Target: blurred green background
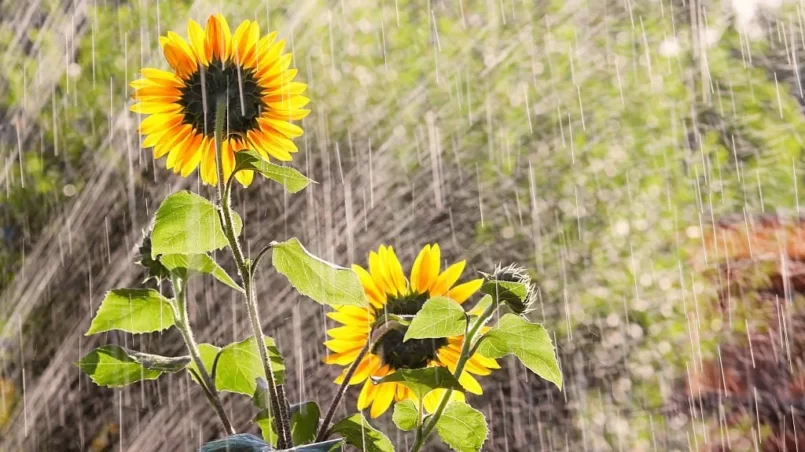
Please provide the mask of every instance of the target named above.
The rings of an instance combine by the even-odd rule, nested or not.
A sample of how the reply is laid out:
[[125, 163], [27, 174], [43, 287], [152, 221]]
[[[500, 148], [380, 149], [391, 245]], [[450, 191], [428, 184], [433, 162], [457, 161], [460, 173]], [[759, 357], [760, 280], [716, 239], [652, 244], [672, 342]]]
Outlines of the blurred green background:
[[[799, 2], [675, 0], [528, 1], [520, 0], [302, 0], [292, 1], [44, 0], [27, 3], [0, 0], [0, 325], [0, 450], [191, 450], [219, 433], [212, 413], [183, 375], [113, 391], [96, 388], [73, 364], [97, 340], [81, 336], [105, 290], [140, 283], [143, 274], [133, 264], [136, 245], [155, 208], [168, 193], [181, 187], [211, 194], [194, 176], [180, 181], [140, 147], [128, 84], [143, 66], [167, 67], [158, 49], [158, 36], [172, 29], [185, 36], [188, 17], [201, 22], [219, 10], [233, 23], [252, 18], [287, 41], [312, 102], [294, 165], [320, 183], [295, 196], [260, 181], [236, 196], [250, 246], [295, 235], [321, 256], [341, 264], [364, 263], [368, 250], [392, 243], [408, 266], [422, 244], [439, 241], [449, 260], [466, 258], [472, 270], [488, 271], [495, 263], [524, 262], [540, 284], [540, 306], [533, 314], [555, 337], [566, 383], [562, 393], [537, 380], [513, 360], [482, 382], [486, 393], [469, 401], [484, 411], [492, 426], [487, 450], [795, 450], [804, 429], [805, 381], [798, 339], [802, 301], [798, 279], [802, 181], [803, 111], [800, 56], [805, 48], [804, 10]], [[259, 286], [267, 333], [276, 337], [289, 363], [291, 400], [330, 401], [336, 370], [322, 366], [325, 310], [292, 294], [281, 278], [265, 273]], [[230, 294], [208, 282], [194, 289], [194, 319], [205, 341], [241, 339], [246, 336], [245, 313]], [[170, 352], [182, 347], [177, 336], [127, 338], [113, 333], [97, 341], [133, 341], [140, 350]], [[234, 398], [226, 400], [243, 430], [251, 429], [247, 408]], [[379, 423], [399, 446], [411, 443], [385, 419]]]

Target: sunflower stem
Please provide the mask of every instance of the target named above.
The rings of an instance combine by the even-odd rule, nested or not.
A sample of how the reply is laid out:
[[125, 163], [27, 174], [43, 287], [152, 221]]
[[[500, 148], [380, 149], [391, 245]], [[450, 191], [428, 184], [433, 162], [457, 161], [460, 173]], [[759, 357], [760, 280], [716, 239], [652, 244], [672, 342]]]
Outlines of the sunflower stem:
[[372, 340], [368, 340], [348, 369], [342, 383], [329, 407], [327, 412], [320, 425], [319, 431], [317, 435], [316, 442], [321, 442], [325, 440], [329, 431], [329, 427], [336, 410], [348, 387], [351, 379], [365, 355], [386, 333], [402, 325], [395, 322], [386, 322], [379, 327], [375, 332], [375, 336]]
[[236, 433], [235, 429], [230, 421], [222, 404], [213, 379], [203, 362], [191, 328], [187, 311], [187, 306], [185, 286], [180, 278], [173, 277], [172, 280], [176, 302], [176, 308], [174, 312], [175, 317], [175, 323], [182, 336], [193, 361], [198, 369], [197, 373], [191, 370], [195, 375], [206, 397], [215, 410], [227, 434], [232, 435]]
[[[473, 339], [480, 329], [494, 313], [498, 307], [496, 303], [492, 303], [476, 320], [465, 336], [462, 346], [461, 354], [453, 374], [456, 379], [460, 377], [467, 362], [477, 348], [473, 346]], [[410, 452], [418, 452], [424, 444], [426, 440], [438, 422], [452, 396], [453, 389], [448, 389], [442, 398], [438, 407], [434, 414], [430, 416], [424, 427], [422, 434], [417, 436]]]
[[252, 277], [253, 273], [244, 257], [242, 249], [235, 231], [229, 190], [230, 184], [225, 184], [225, 177], [222, 159], [222, 147], [224, 128], [226, 123], [227, 101], [226, 97], [216, 98], [215, 127], [215, 138], [218, 194], [219, 198], [221, 222], [240, 276], [245, 293], [250, 323], [264, 369], [272, 411], [276, 416], [278, 435], [278, 447], [282, 449], [292, 447], [287, 403], [283, 388], [276, 382], [271, 362], [266, 351], [264, 335], [262, 331], [257, 302], [255, 296]]

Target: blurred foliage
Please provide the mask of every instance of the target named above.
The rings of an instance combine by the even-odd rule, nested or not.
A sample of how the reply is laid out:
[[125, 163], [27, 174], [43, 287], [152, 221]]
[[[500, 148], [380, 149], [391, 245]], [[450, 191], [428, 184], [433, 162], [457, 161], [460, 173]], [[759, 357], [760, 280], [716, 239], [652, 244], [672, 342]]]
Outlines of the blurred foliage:
[[[438, 173], [458, 173], [461, 186], [445, 186], [440, 196], [453, 200], [472, 192], [482, 211], [452, 212], [473, 227], [478, 247], [530, 264], [542, 291], [535, 317], [555, 331], [568, 376], [567, 392], [573, 401], [568, 439], [595, 449], [648, 449], [652, 443], [684, 449], [700, 432], [686, 433], [686, 410], [668, 410], [681, 380], [715, 358], [731, 334], [746, 334], [735, 310], [731, 322], [720, 306], [721, 280], [711, 278], [724, 249], [704, 247], [702, 241], [723, 216], [786, 212], [799, 216], [804, 117], [797, 56], [802, 49], [798, 6], [786, 4], [774, 15], [759, 17], [763, 35], [751, 37], [738, 28], [730, 11], [713, 4], [692, 23], [687, 2], [558, 1], [399, 1], [286, 2], [249, 0], [222, 6], [224, 15], [238, 19], [256, 16], [264, 29], [277, 29], [295, 51], [295, 62], [314, 102], [301, 147], [353, 153], [353, 143], [366, 142], [387, 151], [410, 173], [431, 171], [433, 151], [438, 153]], [[132, 148], [99, 151], [128, 102], [127, 82], [145, 62], [159, 61], [156, 36], [171, 26], [183, 27], [188, 13], [200, 22], [221, 3], [162, 2], [157, 16], [154, 2], [95, 2], [75, 35], [60, 36], [45, 19], [59, 13], [60, 2], [49, 1], [21, 34], [12, 22], [0, 22], [0, 154], [7, 173], [0, 187], [0, 291], [10, 282], [39, 233], [91, 176], [89, 161], [102, 160], [105, 152], [126, 152], [140, 174], [151, 171], [150, 155]], [[43, 87], [41, 61], [62, 61], [62, 76]], [[745, 439], [753, 423], [741, 419], [729, 431]], [[13, 2], [0, 7], [0, 17], [12, 17]], [[752, 306], [736, 303], [746, 317], [757, 316]], [[548, 396], [559, 406], [564, 400], [558, 393]]]

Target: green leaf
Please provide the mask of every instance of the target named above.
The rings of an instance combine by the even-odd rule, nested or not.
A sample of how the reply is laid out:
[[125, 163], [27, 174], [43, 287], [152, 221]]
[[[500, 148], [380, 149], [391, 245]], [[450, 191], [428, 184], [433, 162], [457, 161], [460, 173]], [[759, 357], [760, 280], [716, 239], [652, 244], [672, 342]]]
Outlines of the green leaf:
[[463, 391], [463, 388], [460, 383], [452, 374], [449, 370], [443, 367], [428, 367], [430, 368], [412, 369], [401, 369], [378, 380], [373, 380], [376, 384], [380, 384], [390, 382], [396, 382], [402, 384], [412, 390], [419, 399], [423, 398], [426, 394], [435, 389], [442, 388]]
[[188, 255], [182, 254], [169, 254], [160, 256], [160, 260], [164, 267], [177, 274], [185, 280], [194, 274], [199, 273], [210, 274], [221, 282], [243, 293], [244, 291], [223, 268], [218, 265], [211, 257], [205, 254], [192, 254]]
[[202, 446], [199, 452], [266, 452], [274, 450], [270, 445], [258, 437], [254, 435], [246, 433], [242, 433], [229, 436], [222, 439], [210, 442]]
[[269, 409], [265, 409], [260, 411], [254, 419], [254, 421], [260, 429], [264, 440], [273, 446], [276, 447], [278, 440], [278, 435], [275, 428], [273, 417], [269, 415]]
[[[216, 206], [206, 199], [188, 191], [180, 191], [167, 197], [160, 206], [156, 212], [151, 239], [152, 243], [151, 253], [153, 258], [167, 254], [199, 254], [223, 248], [228, 244], [226, 237], [222, 228]], [[242, 222], [237, 213], [233, 213], [233, 223], [235, 235], [239, 235], [242, 228]]]
[[546, 380], [553, 382], [560, 390], [562, 386], [562, 376], [551, 339], [547, 332], [541, 325], [531, 323], [519, 315], [511, 314], [506, 314], [500, 320], [496, 326], [486, 334], [478, 348], [478, 352], [489, 358], [499, 358], [509, 354], [513, 354], [518, 357], [523, 364], [533, 372]]
[[478, 302], [468, 313], [472, 316], [479, 316], [493, 303], [493, 299], [491, 295], [486, 295], [480, 299]]
[[[206, 343], [200, 343], [198, 347], [201, 360], [208, 372], [213, 372], [212, 368], [216, 357], [222, 348]], [[187, 370], [192, 370], [197, 374], [201, 374], [195, 363], [191, 361], [187, 366]], [[191, 376], [196, 383], [201, 383], [196, 380], [195, 375], [191, 372]]]
[[111, 330], [120, 330], [134, 334], [154, 332], [166, 329], [174, 325], [174, 315], [169, 300], [161, 295], [157, 291], [150, 289], [114, 289], [108, 293], [102, 302], [86, 334], [87, 336]]
[[106, 345], [92, 351], [82, 358], [77, 364], [97, 385], [109, 387], [120, 387], [144, 380], [153, 380], [159, 377], [163, 372], [155, 369], [148, 369], [135, 359], [131, 357], [125, 349], [116, 345]]
[[252, 397], [252, 401], [254, 405], [258, 408], [263, 409], [269, 409], [270, 403], [270, 397], [266, 380], [259, 376], [256, 380], [256, 386], [255, 391]]
[[369, 306], [362, 287], [356, 273], [349, 269], [335, 265], [310, 254], [295, 237], [283, 243], [273, 242], [271, 245], [273, 249], [273, 265], [281, 273], [286, 276], [293, 286], [301, 293], [322, 304], [333, 305], [346, 305]]
[[525, 302], [528, 295], [528, 286], [519, 282], [494, 280], [485, 282], [481, 288], [481, 292], [489, 295], [495, 298], [500, 303], [505, 303], [517, 308], [520, 313], [525, 307]]
[[259, 154], [252, 150], [245, 150], [235, 153], [236, 164], [233, 174], [241, 170], [252, 170], [257, 172], [267, 178], [275, 181], [281, 184], [291, 193], [295, 193], [303, 189], [312, 181], [295, 169], [290, 167], [278, 165], [265, 161]]
[[412, 320], [405, 334], [404, 341], [411, 339], [442, 338], [452, 336], [457, 336], [465, 333], [466, 323], [466, 318], [465, 313], [461, 305], [451, 299], [444, 297], [435, 297], [426, 301], [420, 310]]
[[315, 440], [319, 422], [320, 412], [318, 405], [315, 402], [309, 401], [297, 405], [291, 406], [291, 429], [292, 441], [294, 445], [298, 446], [313, 442]]
[[[262, 362], [254, 338], [250, 337], [246, 340], [228, 345], [221, 349], [216, 372], [216, 386], [219, 391], [226, 391], [238, 393], [250, 396], [254, 395], [257, 388], [257, 378], [265, 377]], [[265, 343], [277, 383], [281, 384], [284, 380], [284, 363], [272, 338], [265, 336]]]
[[333, 426], [330, 431], [342, 435], [346, 442], [364, 452], [393, 452], [394, 449], [390, 440], [383, 433], [371, 426], [361, 414], [355, 414], [340, 421]]
[[405, 400], [395, 404], [392, 418], [396, 426], [401, 430], [406, 431], [410, 431], [416, 428], [419, 416], [418, 408], [414, 402], [410, 400]]
[[462, 402], [450, 401], [446, 407], [435, 427], [442, 440], [456, 452], [475, 452], [480, 451], [488, 435], [488, 430], [485, 418], [481, 412]]
[[314, 443], [306, 445], [293, 448], [292, 451], [319, 452], [334, 452], [343, 450], [343, 446], [344, 440], [340, 438], [338, 439], [330, 440], [322, 442]]

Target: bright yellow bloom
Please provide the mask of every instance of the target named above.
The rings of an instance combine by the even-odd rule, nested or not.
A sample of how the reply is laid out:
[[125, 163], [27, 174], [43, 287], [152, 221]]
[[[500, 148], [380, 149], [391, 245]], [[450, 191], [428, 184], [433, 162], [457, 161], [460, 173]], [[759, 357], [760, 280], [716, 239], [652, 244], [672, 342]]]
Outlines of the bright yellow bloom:
[[[324, 343], [333, 353], [325, 358], [326, 363], [348, 366], [354, 362], [369, 338], [370, 330], [376, 318], [384, 314], [415, 315], [428, 299], [437, 296], [446, 296], [462, 304], [480, 289], [484, 279], [477, 279], [455, 286], [464, 269], [465, 261], [458, 262], [440, 272], [441, 261], [439, 245], [426, 245], [418, 255], [407, 279], [392, 247], [380, 246], [379, 251], [369, 253], [368, 271], [357, 265], [352, 266], [358, 275], [372, 307], [343, 306], [326, 315], [344, 325], [327, 330], [332, 339]], [[353, 385], [364, 383], [358, 399], [358, 410], [371, 406], [370, 414], [374, 418], [385, 412], [393, 401], [412, 400], [416, 403], [416, 396], [403, 385], [395, 383], [373, 384], [371, 377], [383, 377], [399, 369], [438, 366], [446, 367], [453, 373], [460, 356], [463, 336], [434, 339], [413, 339], [403, 342], [405, 329], [396, 329], [389, 332], [363, 357], [349, 383]], [[476, 354], [468, 360], [459, 380], [466, 391], [476, 394], [482, 394], [482, 388], [472, 375], [487, 375], [499, 367], [495, 360]], [[432, 413], [445, 393], [445, 389], [436, 389], [424, 397], [423, 406]], [[453, 398], [463, 400], [464, 394], [453, 391]], [[347, 369], [336, 380], [337, 385], [342, 383]]]
[[[306, 90], [307, 84], [292, 81], [297, 73], [297, 69], [290, 69], [292, 54], [283, 54], [284, 41], [275, 42], [276, 31], [261, 38], [258, 22], [246, 20], [232, 34], [226, 20], [220, 14], [208, 18], [206, 30], [193, 20], [188, 21], [188, 41], [171, 31], [159, 38], [163, 53], [173, 72], [150, 68], [142, 69], [142, 78], [131, 82], [137, 103], [132, 106], [131, 111], [150, 115], [141, 122], [138, 131], [145, 136], [143, 146], [152, 147], [155, 160], [167, 155], [167, 167], [185, 177], [199, 167], [202, 181], [213, 186], [218, 180], [215, 155], [214, 122], [216, 103], [220, 100], [227, 103], [227, 118], [222, 151], [222, 163], [225, 177], [231, 175], [235, 162], [234, 153], [244, 149], [253, 149], [268, 161], [270, 157], [282, 161], [290, 161], [297, 148], [291, 140], [303, 134], [302, 129], [289, 121], [303, 119], [310, 111], [302, 108], [310, 101], [301, 94]], [[240, 171], [235, 178], [246, 187], [252, 182], [252, 171]]]

